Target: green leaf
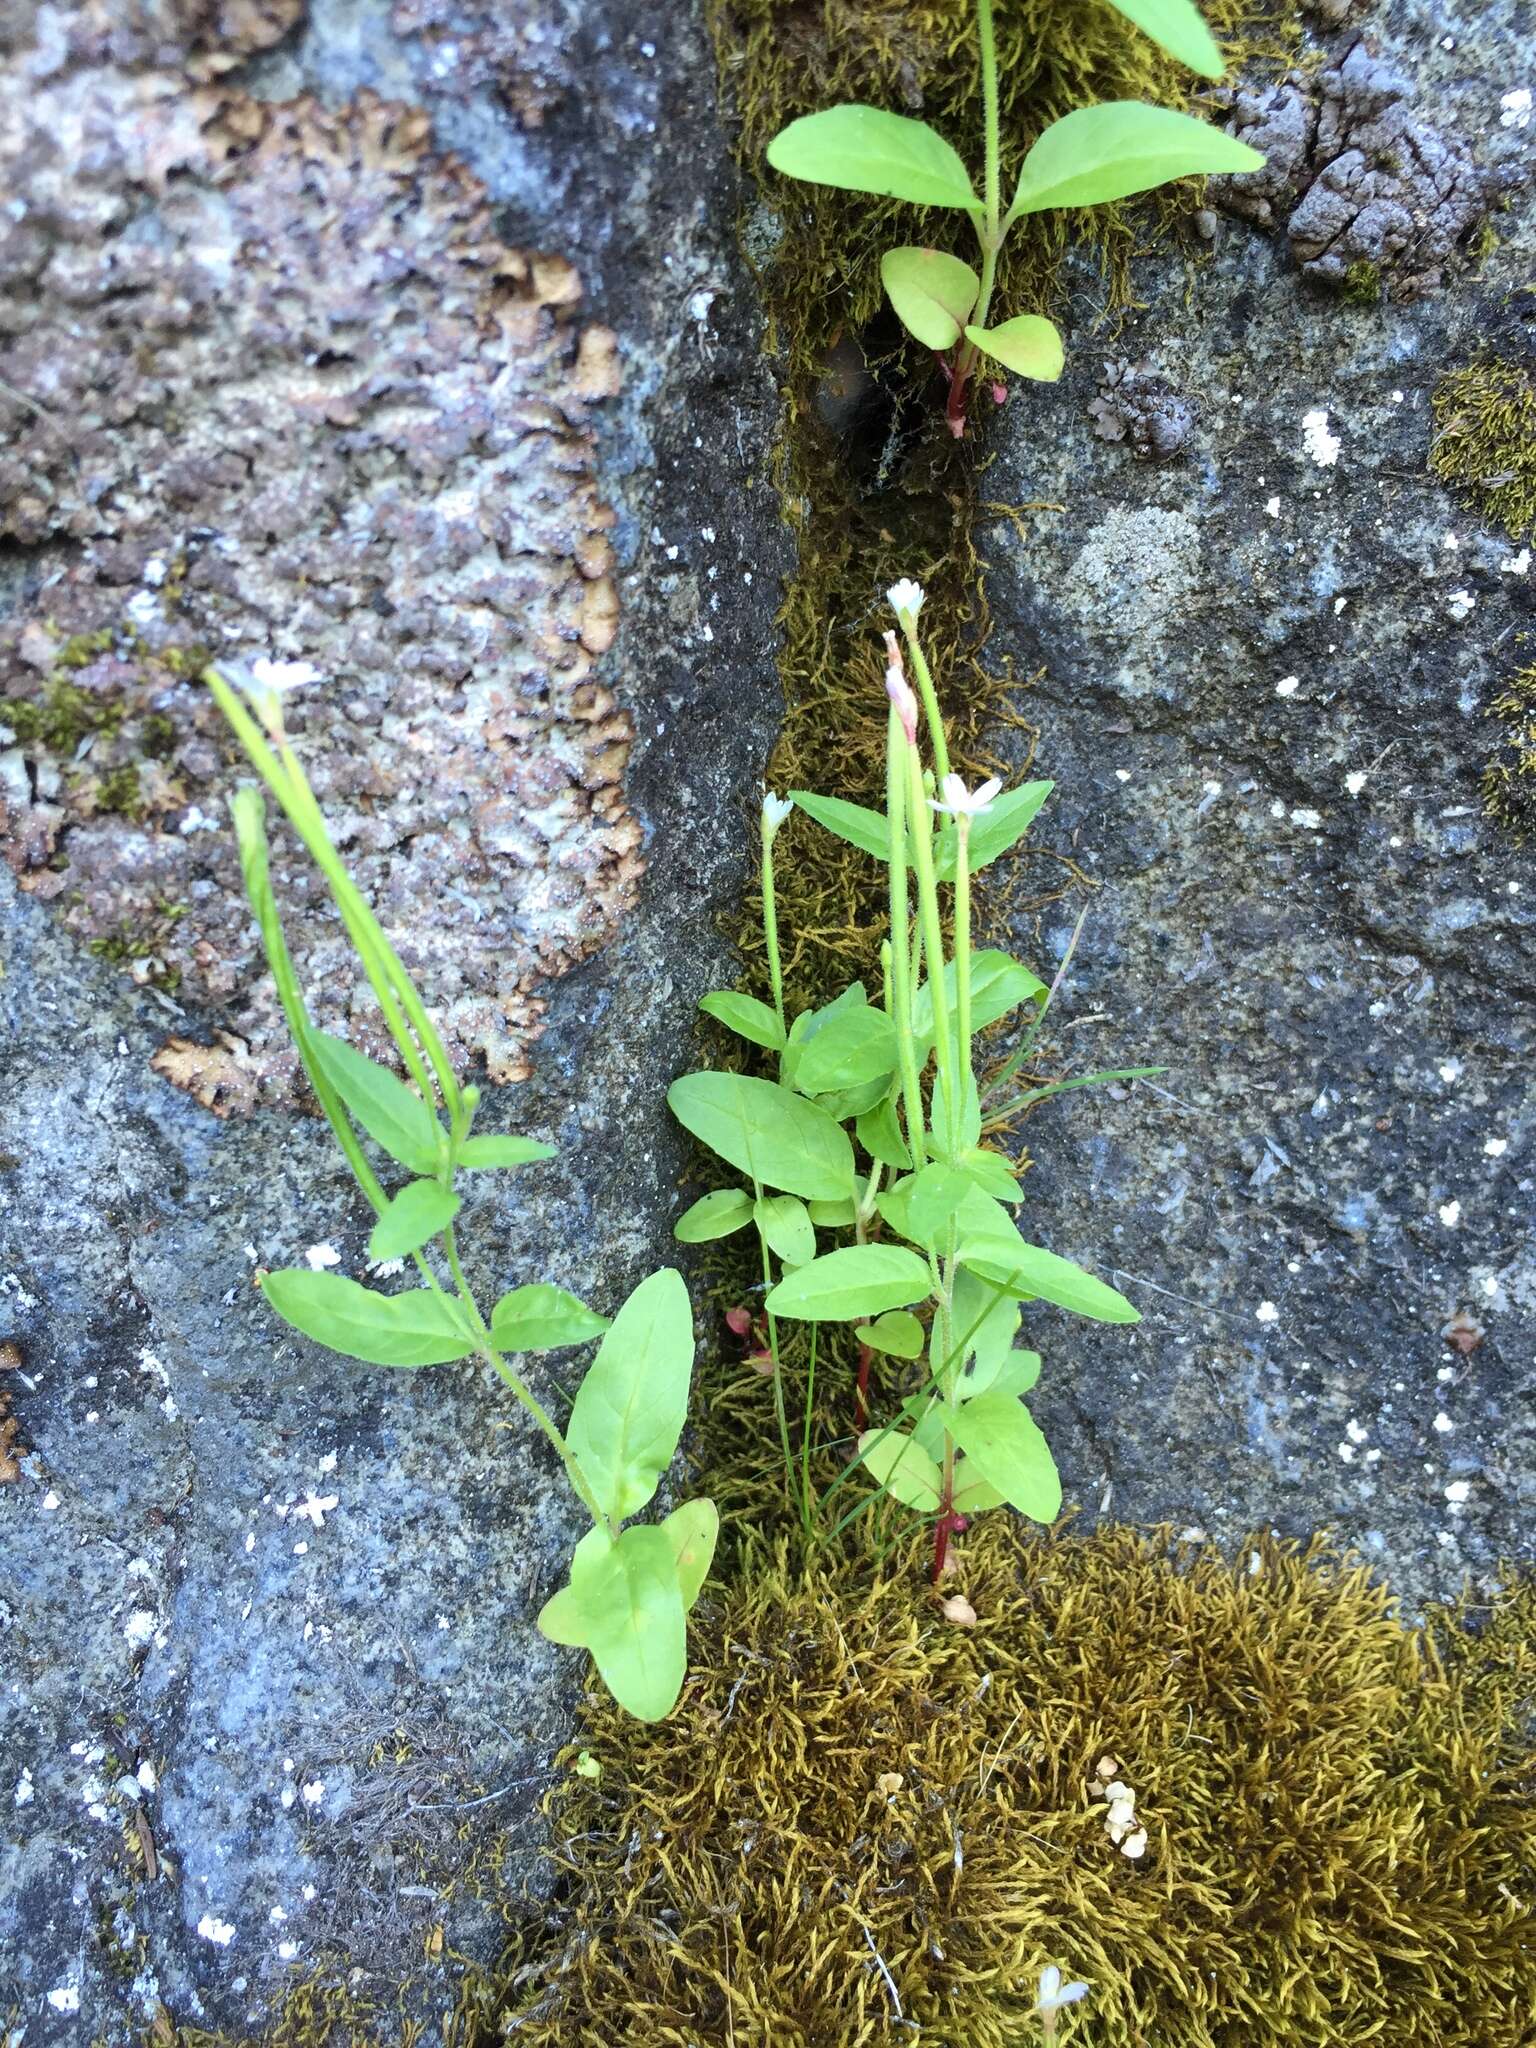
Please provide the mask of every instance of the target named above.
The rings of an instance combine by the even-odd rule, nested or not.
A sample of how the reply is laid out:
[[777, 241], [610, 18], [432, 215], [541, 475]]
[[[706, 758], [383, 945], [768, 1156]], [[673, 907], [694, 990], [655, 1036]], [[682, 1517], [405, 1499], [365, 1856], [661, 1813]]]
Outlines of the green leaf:
[[587, 1343], [609, 1328], [609, 1319], [591, 1310], [570, 1292], [548, 1282], [519, 1286], [500, 1297], [491, 1314], [491, 1337], [498, 1351], [520, 1353], [560, 1349]]
[[458, 1305], [447, 1296], [421, 1286], [388, 1296], [332, 1272], [294, 1269], [268, 1273], [262, 1285], [263, 1297], [283, 1320], [311, 1338], [348, 1357], [391, 1367], [417, 1367], [461, 1359], [475, 1349], [475, 1338]]
[[771, 1050], [781, 1050], [786, 1040], [774, 1010], [758, 999], [740, 992], [715, 992], [704, 996], [699, 1003], [700, 1010], [725, 1025], [732, 1031], [753, 1043]]
[[861, 1435], [858, 1445], [864, 1468], [888, 1495], [909, 1507], [925, 1513], [935, 1512], [940, 1504], [943, 1473], [933, 1457], [912, 1438], [895, 1431], [884, 1432], [871, 1430]]
[[815, 1257], [816, 1244], [814, 1227], [804, 1204], [793, 1195], [764, 1196], [755, 1206], [756, 1219], [763, 1236], [771, 1248], [787, 1266], [802, 1266]]
[[1092, 1086], [1150, 1077], [1167, 1072], [1165, 1066], [1149, 1066], [1129, 1069], [1103, 1070], [1025, 1090], [1009, 1105], [1010, 1113], [1060, 1094]]
[[537, 1626], [546, 1639], [567, 1647], [584, 1648], [588, 1646], [586, 1622], [574, 1584], [578, 1575], [612, 1550], [613, 1540], [605, 1528], [593, 1527], [579, 1540], [573, 1552], [570, 1581], [545, 1602], [537, 1618]]
[[1111, 4], [1163, 48], [1192, 70], [1211, 79], [1221, 78], [1225, 68], [1221, 53], [1200, 13], [1190, 0], [1111, 0]]
[[899, 1169], [910, 1169], [912, 1161], [900, 1124], [894, 1101], [887, 1097], [872, 1110], [857, 1117], [855, 1128], [859, 1141], [872, 1158]]
[[456, 1164], [472, 1170], [508, 1169], [557, 1156], [555, 1145], [514, 1134], [485, 1134], [468, 1137], [460, 1146], [456, 1155]]
[[[974, 1073], [966, 1069], [960, 1077], [962, 1094], [956, 1144], [961, 1154], [978, 1146], [981, 1128], [978, 1091]], [[947, 1104], [942, 1076], [935, 1075], [931, 1096], [932, 1132], [935, 1139], [942, 1133], [947, 1144], [949, 1129]]]
[[[1025, 967], [1000, 950], [988, 949], [971, 953], [972, 1029], [981, 1030], [1026, 1001], [1044, 999], [1047, 986]], [[926, 979], [914, 993], [912, 1004], [913, 1029], [922, 1049], [931, 1045], [933, 1034], [932, 994]], [[952, 1021], [957, 1009], [957, 962], [946, 962], [944, 980], [948, 1007]]]
[[701, 1497], [687, 1502], [675, 1510], [659, 1525], [672, 1543], [679, 1585], [685, 1611], [690, 1611], [699, 1597], [713, 1558], [719, 1532], [719, 1514], [713, 1500]]
[[694, 1351], [692, 1312], [686, 1288], [677, 1270], [665, 1267], [644, 1280], [628, 1298], [609, 1327], [573, 1403], [567, 1434], [569, 1447], [603, 1511], [614, 1521], [624, 1521], [651, 1499], [674, 1453], [684, 1427]]
[[403, 1257], [421, 1248], [453, 1221], [461, 1206], [460, 1198], [435, 1180], [412, 1181], [395, 1196], [379, 1216], [368, 1241], [368, 1257], [377, 1262]]
[[335, 1036], [315, 1031], [310, 1042], [323, 1073], [358, 1123], [386, 1152], [417, 1175], [432, 1175], [439, 1166], [440, 1145], [446, 1136], [432, 1108], [387, 1069]]
[[[1051, 780], [1034, 781], [1001, 793], [972, 823], [968, 840], [967, 868], [973, 875], [1009, 850], [1022, 838], [1055, 786]], [[945, 849], [937, 862], [940, 880], [954, 880], [956, 841], [952, 831], [947, 832]]]
[[884, 814], [842, 799], [794, 789], [790, 794], [797, 805], [830, 832], [884, 863], [888, 863], [890, 854], [888, 822]]
[[957, 1253], [961, 1264], [984, 1279], [1019, 1297], [1044, 1299], [1081, 1316], [1113, 1324], [1132, 1324], [1141, 1321], [1140, 1313], [1117, 1291], [1073, 1263], [1042, 1248], [1030, 1245], [1015, 1232], [1007, 1236], [988, 1236], [962, 1242]]
[[963, 1404], [985, 1393], [1006, 1393], [1017, 1397], [1028, 1393], [1037, 1384], [1041, 1369], [1041, 1355], [1035, 1351], [1004, 1350], [994, 1361], [984, 1364], [979, 1358], [962, 1374], [955, 1390], [956, 1403]]
[[959, 1168], [933, 1162], [877, 1199], [876, 1205], [885, 1220], [904, 1237], [928, 1249], [942, 1251], [947, 1227], [974, 1186], [970, 1176]]
[[866, 1006], [848, 1009], [831, 1018], [802, 1045], [794, 1069], [794, 1086], [805, 1094], [817, 1095], [836, 1089], [854, 1089], [878, 1080], [887, 1080], [895, 1068], [898, 1058], [894, 1025], [885, 1011]]
[[[639, 1720], [659, 1721], [675, 1703], [686, 1672], [686, 1617], [674, 1536], [662, 1525], [636, 1525], [623, 1530], [616, 1542], [583, 1554], [584, 1542], [573, 1559], [570, 1608], [584, 1643], [618, 1704]], [[549, 1606], [539, 1616], [544, 1629]], [[565, 1616], [558, 1613], [553, 1622], [558, 1627]]]
[[905, 1307], [926, 1298], [931, 1290], [931, 1276], [926, 1262], [906, 1248], [884, 1245], [862, 1245], [835, 1250], [784, 1276], [765, 1298], [768, 1310], [777, 1315], [809, 1321], [849, 1320], [876, 1315], [887, 1309]]
[[854, 1335], [871, 1350], [908, 1360], [920, 1358], [925, 1340], [924, 1328], [918, 1318], [906, 1310], [894, 1310], [881, 1315], [875, 1323], [856, 1327]]
[[753, 1219], [753, 1201], [749, 1193], [740, 1189], [723, 1189], [706, 1194], [691, 1206], [674, 1224], [674, 1236], [679, 1242], [698, 1243], [729, 1236]]
[[950, 1433], [980, 1474], [1006, 1501], [1031, 1519], [1047, 1524], [1055, 1520], [1063, 1502], [1060, 1480], [1047, 1441], [1027, 1410], [1013, 1395], [987, 1392], [954, 1412], [950, 1421]]
[[1064, 347], [1059, 331], [1052, 322], [1039, 316], [1018, 315], [991, 329], [970, 325], [965, 328], [966, 338], [988, 356], [1019, 376], [1036, 381], [1054, 382], [1060, 378], [1064, 364]]
[[811, 1220], [817, 1227], [834, 1228], [850, 1227], [856, 1222], [857, 1206], [852, 1197], [835, 1200], [811, 1200], [807, 1206]]
[[927, 205], [974, 211], [980, 207], [964, 164], [952, 146], [925, 123], [866, 105], [843, 104], [794, 120], [768, 144], [767, 159], [777, 171], [804, 181]]
[[973, 1393], [986, 1390], [1001, 1373], [1022, 1318], [1016, 1297], [992, 1288], [962, 1266], [955, 1273], [952, 1321], [955, 1342], [964, 1342], [973, 1362], [966, 1367]]
[[952, 1500], [955, 1511], [968, 1517], [1001, 1505], [1004, 1498], [1000, 1491], [981, 1476], [973, 1461], [962, 1456], [957, 1459], [954, 1467]]
[[669, 1106], [684, 1127], [754, 1182], [812, 1199], [840, 1199], [852, 1192], [855, 1168], [851, 1142], [832, 1116], [815, 1103], [779, 1084], [737, 1074], [704, 1072], [682, 1077], [668, 1091]]
[[1168, 108], [1124, 100], [1079, 108], [1047, 127], [1026, 156], [1009, 218], [1050, 208], [1087, 206], [1116, 200], [1192, 174], [1238, 174], [1261, 168], [1265, 157], [1220, 129]]
[[887, 251], [880, 264], [882, 282], [894, 310], [908, 331], [928, 348], [942, 352], [960, 339], [961, 329], [976, 302], [981, 282], [975, 270], [957, 257], [932, 247], [904, 246]]
[[988, 1149], [976, 1147], [964, 1154], [959, 1163], [983, 1192], [1001, 1202], [1016, 1204], [1023, 1198], [1018, 1180], [1003, 1157]]

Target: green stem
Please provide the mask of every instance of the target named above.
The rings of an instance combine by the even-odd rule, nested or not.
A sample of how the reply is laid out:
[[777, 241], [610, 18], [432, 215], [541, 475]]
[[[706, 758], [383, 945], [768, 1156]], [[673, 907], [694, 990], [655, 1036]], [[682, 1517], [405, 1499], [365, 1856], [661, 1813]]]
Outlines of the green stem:
[[944, 967], [944, 952], [931, 833], [922, 822], [927, 802], [917, 746], [906, 744], [908, 801], [919, 822], [913, 833], [913, 851], [926, 972], [934, 1026], [936, 1058], [944, 1089], [948, 1129], [944, 1141], [950, 1158], [958, 1150], [960, 1107]]
[[932, 676], [918, 639], [914, 623], [903, 617], [903, 630], [917, 680], [933, 751], [935, 772], [940, 794], [945, 780], [951, 772], [945, 728]]
[[773, 845], [775, 829], [764, 816], [761, 829], [762, 857], [762, 916], [775, 1010], [781, 1035], [787, 1035], [783, 979], [777, 923]]
[[968, 853], [971, 819], [963, 811], [956, 821], [957, 838], [954, 895], [955, 953], [957, 969], [957, 1053], [962, 1083], [972, 1072], [971, 906]]
[[[975, 224], [983, 259], [980, 290], [968, 323], [984, 329], [988, 323], [998, 258], [1006, 232], [1001, 220], [1000, 191], [1001, 180], [998, 75], [992, 0], [977, 0], [977, 20], [984, 116], [984, 220]], [[952, 418], [963, 418], [964, 393], [975, 370], [980, 352], [974, 343], [966, 342], [956, 357], [949, 407]]]
[[569, 1482], [597, 1526], [603, 1528], [614, 1542], [618, 1540], [619, 1526], [603, 1509], [592, 1493], [564, 1437], [552, 1417], [492, 1341], [491, 1335], [467, 1282], [457, 1251], [454, 1227], [450, 1223], [441, 1234], [444, 1251], [458, 1298], [476, 1335], [480, 1357], [497, 1373], [554, 1447], [561, 1460]]
[[[784, 1395], [777, 1321], [773, 1313], [764, 1307], [769, 1334], [774, 1406], [784, 1463], [787, 1489], [792, 1495], [795, 1487], [796, 1469], [788, 1426]], [[761, 1263], [765, 1293], [772, 1288], [773, 1280], [769, 1246], [760, 1224], [756, 1224], [760, 1247]], [[754, 1209], [762, 1202], [762, 1187], [754, 1181]], [[801, 1508], [803, 1524], [809, 1509], [802, 1499]]]
[[914, 1173], [924, 1165], [925, 1133], [922, 1093], [916, 1057], [911, 1007], [912, 995], [908, 932], [910, 921], [905, 829], [906, 777], [904, 757], [908, 749], [899, 715], [893, 706], [888, 719], [887, 752], [887, 809], [889, 840], [890, 953], [889, 972], [893, 1022], [896, 1032], [911, 1163]]

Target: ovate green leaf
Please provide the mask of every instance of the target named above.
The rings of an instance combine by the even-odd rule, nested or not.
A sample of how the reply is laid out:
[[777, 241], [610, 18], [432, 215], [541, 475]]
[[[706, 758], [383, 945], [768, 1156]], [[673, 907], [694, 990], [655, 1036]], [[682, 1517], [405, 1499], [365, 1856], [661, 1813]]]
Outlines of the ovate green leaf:
[[908, 1169], [912, 1164], [893, 1099], [885, 1099], [872, 1110], [859, 1115], [855, 1127], [859, 1141], [873, 1158], [898, 1169]]
[[881, 259], [881, 279], [893, 307], [908, 332], [930, 349], [942, 351], [955, 344], [980, 292], [980, 280], [974, 268], [956, 257], [933, 247], [903, 246], [888, 251]]
[[1172, 109], [1126, 100], [1079, 108], [1047, 127], [1026, 156], [1009, 218], [1049, 208], [1086, 206], [1119, 199], [1189, 175], [1243, 173], [1261, 168], [1264, 156], [1218, 128]]
[[1222, 56], [1202, 16], [1191, 0], [1111, 0], [1111, 4], [1163, 48], [1200, 75], [1214, 79], [1223, 76], [1224, 66]]
[[808, 1321], [849, 1320], [877, 1315], [887, 1309], [906, 1307], [925, 1298], [932, 1291], [929, 1267], [917, 1254], [900, 1246], [864, 1245], [835, 1250], [786, 1275], [769, 1293], [765, 1303], [773, 1314]]
[[[972, 1026], [976, 1031], [988, 1026], [1022, 1003], [1043, 998], [1047, 987], [1029, 970], [1001, 950], [985, 949], [971, 954]], [[932, 991], [926, 979], [914, 993], [912, 1005], [913, 1027], [921, 1047], [931, 1046], [933, 1031]], [[944, 983], [950, 1015], [954, 1019], [957, 1006], [957, 964], [953, 959], [945, 964]]]
[[782, 173], [809, 182], [927, 205], [973, 210], [979, 206], [964, 164], [952, 146], [925, 123], [866, 105], [844, 104], [793, 120], [767, 147], [768, 162]]
[[609, 1319], [591, 1310], [570, 1292], [547, 1282], [523, 1285], [503, 1295], [493, 1309], [491, 1321], [492, 1340], [498, 1350], [511, 1353], [538, 1352], [586, 1344], [609, 1327]]
[[881, 1315], [875, 1323], [856, 1327], [855, 1334], [857, 1339], [873, 1350], [908, 1360], [917, 1359], [921, 1354], [925, 1339], [924, 1327], [918, 1318], [906, 1310], [894, 1310]]
[[458, 1305], [447, 1296], [422, 1287], [387, 1296], [335, 1273], [297, 1269], [267, 1273], [262, 1288], [264, 1298], [281, 1318], [304, 1334], [349, 1357], [386, 1366], [417, 1367], [460, 1359], [475, 1349], [475, 1339]]
[[1052, 322], [1039, 316], [1018, 315], [990, 329], [969, 324], [965, 329], [966, 338], [982, 350], [985, 355], [1020, 376], [1036, 381], [1058, 381], [1064, 365], [1064, 347], [1060, 333]]
[[981, 1476], [973, 1461], [962, 1456], [956, 1460], [953, 1479], [953, 1505], [956, 1512], [970, 1516], [1001, 1505], [1004, 1498], [1000, 1491]]
[[798, 1198], [790, 1195], [764, 1196], [755, 1206], [756, 1219], [764, 1237], [772, 1250], [789, 1266], [800, 1266], [815, 1258], [815, 1232], [806, 1207]]
[[744, 993], [724, 991], [708, 994], [699, 1000], [699, 1009], [737, 1034], [760, 1046], [773, 1050], [781, 1049], [785, 1041], [775, 1011], [763, 1002]]
[[376, 1222], [368, 1242], [368, 1257], [377, 1263], [411, 1254], [439, 1234], [456, 1216], [461, 1205], [459, 1197], [434, 1180], [418, 1180], [408, 1184], [389, 1203]]
[[692, 1312], [684, 1282], [675, 1269], [663, 1268], [638, 1285], [614, 1318], [577, 1393], [566, 1434], [570, 1449], [604, 1512], [617, 1522], [629, 1518], [651, 1498], [673, 1455], [684, 1426], [694, 1350]]
[[468, 1137], [458, 1149], [457, 1164], [473, 1170], [508, 1169], [554, 1157], [558, 1148], [550, 1144], [514, 1134], [488, 1134]]
[[708, 1193], [690, 1207], [674, 1224], [674, 1236], [679, 1241], [687, 1243], [705, 1242], [732, 1234], [752, 1220], [753, 1204], [751, 1195], [740, 1189], [725, 1189]]
[[834, 1118], [812, 1101], [783, 1086], [748, 1076], [708, 1072], [681, 1077], [668, 1091], [668, 1103], [683, 1126], [749, 1178], [761, 1184], [812, 1199], [841, 1199], [852, 1191], [855, 1167], [851, 1143]]
[[616, 1702], [639, 1720], [656, 1721], [665, 1717], [676, 1701], [686, 1670], [686, 1618], [674, 1535], [661, 1525], [635, 1525], [622, 1531], [616, 1543], [574, 1559], [570, 1589], [580, 1632]]
[[685, 1503], [664, 1519], [660, 1526], [672, 1542], [679, 1585], [685, 1611], [691, 1610], [697, 1600], [709, 1571], [718, 1538], [719, 1516], [713, 1500], [698, 1497]]
[[438, 1170], [440, 1141], [446, 1136], [433, 1110], [393, 1073], [335, 1036], [315, 1031], [311, 1043], [321, 1069], [356, 1121], [385, 1151], [416, 1174], [429, 1175]]
[[[974, 874], [1012, 848], [1022, 838], [1055, 786], [1053, 781], [1034, 781], [1001, 793], [971, 825], [968, 841], [967, 869]], [[939, 879], [952, 882], [954, 875], [956, 840], [950, 833], [938, 864]]]
[[1021, 1191], [1016, 1177], [1003, 1156], [979, 1146], [967, 1152], [959, 1163], [983, 1192], [1001, 1202], [1015, 1204], [1021, 1200]]
[[803, 1043], [793, 1069], [794, 1086], [805, 1094], [818, 1095], [833, 1090], [856, 1088], [890, 1076], [897, 1063], [895, 1028], [885, 1011], [866, 1006], [848, 1009], [831, 1018]]
[[942, 1468], [910, 1437], [897, 1432], [866, 1431], [858, 1440], [864, 1468], [886, 1493], [906, 1506], [928, 1513], [938, 1510], [942, 1488]]
[[1051, 1523], [1060, 1512], [1062, 1493], [1058, 1473], [1046, 1439], [1025, 1408], [1014, 1396], [995, 1392], [982, 1395], [953, 1413], [949, 1430], [982, 1479], [1018, 1510], [1038, 1522]]

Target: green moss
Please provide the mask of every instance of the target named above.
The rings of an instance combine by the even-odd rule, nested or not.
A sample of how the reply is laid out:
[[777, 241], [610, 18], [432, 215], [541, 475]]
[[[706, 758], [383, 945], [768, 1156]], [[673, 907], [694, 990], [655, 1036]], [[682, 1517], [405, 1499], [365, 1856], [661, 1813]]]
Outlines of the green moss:
[[1521, 844], [1536, 834], [1536, 665], [1527, 666], [1510, 679], [1490, 706], [1490, 714], [1502, 723], [1502, 738], [1497, 752], [1484, 771], [1482, 787], [1485, 810]]
[[1527, 538], [1536, 522], [1536, 382], [1529, 367], [1490, 355], [1443, 376], [1432, 397], [1435, 428], [1429, 459], [1434, 475], [1464, 491], [1485, 520], [1503, 527], [1514, 541]]
[[148, 758], [164, 760], [169, 757], [176, 745], [178, 736], [174, 721], [165, 713], [150, 713], [139, 722], [139, 739], [142, 752]]
[[[55, 672], [39, 697], [0, 697], [0, 722], [10, 727], [23, 746], [41, 746], [64, 759], [72, 755], [86, 736], [115, 730], [122, 722], [125, 714], [120, 703], [84, 689], [68, 680], [67, 675]], [[59, 658], [59, 669], [83, 666], [82, 662]]]
[[134, 818], [140, 814], [141, 806], [140, 772], [136, 763], [129, 760], [109, 770], [97, 780], [95, 799], [97, 809]]
[[1340, 294], [1348, 302], [1361, 305], [1375, 305], [1381, 299], [1383, 286], [1379, 267], [1368, 260], [1362, 259], [1348, 267]]
[[[536, 1963], [506, 2017], [526, 2048], [670, 2048], [682, 2043], [841, 2048], [893, 2038], [894, 2002], [934, 2048], [1008, 2048], [1037, 2039], [1029, 2017], [1041, 1968], [1052, 1962], [1094, 1986], [1069, 2036], [1097, 2048], [1358, 2048], [1517, 2048], [1528, 2041], [1536, 1975], [1527, 1922], [1536, 1828], [1528, 1718], [1536, 1687], [1536, 1590], [1511, 1591], [1474, 1634], [1448, 1613], [1407, 1628], [1366, 1570], [1319, 1543], [1302, 1552], [1258, 1540], [1239, 1566], [1130, 1529], [1042, 1538], [996, 1517], [967, 1542], [956, 1582], [978, 1614], [974, 1629], [945, 1622], [903, 1553], [859, 1582], [785, 1556], [707, 1610], [694, 1639], [691, 1683], [672, 1722], [639, 1729], [594, 1695], [578, 1738], [605, 1766], [596, 1783], [570, 1774], [552, 1798], [564, 1892], [556, 1947]], [[1148, 1851], [1133, 1863], [1106, 1837], [1104, 1804], [1089, 1791], [1104, 1756], [1135, 1793]]]

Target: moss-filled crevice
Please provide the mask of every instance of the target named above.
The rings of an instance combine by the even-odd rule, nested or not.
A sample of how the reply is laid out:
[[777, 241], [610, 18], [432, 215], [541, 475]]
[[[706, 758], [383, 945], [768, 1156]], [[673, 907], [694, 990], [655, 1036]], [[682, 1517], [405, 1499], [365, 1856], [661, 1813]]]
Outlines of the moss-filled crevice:
[[1536, 375], [1531, 364], [1489, 354], [1444, 375], [1433, 393], [1434, 434], [1429, 464], [1436, 477], [1464, 492], [1486, 522], [1503, 528], [1516, 543], [1529, 537], [1536, 525]]
[[1521, 845], [1536, 836], [1536, 665], [1528, 665], [1508, 680], [1490, 704], [1490, 715], [1502, 726], [1500, 744], [1484, 772], [1482, 788], [1485, 809]]

